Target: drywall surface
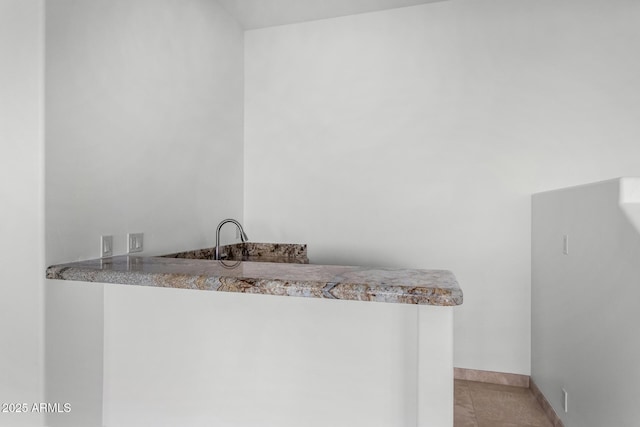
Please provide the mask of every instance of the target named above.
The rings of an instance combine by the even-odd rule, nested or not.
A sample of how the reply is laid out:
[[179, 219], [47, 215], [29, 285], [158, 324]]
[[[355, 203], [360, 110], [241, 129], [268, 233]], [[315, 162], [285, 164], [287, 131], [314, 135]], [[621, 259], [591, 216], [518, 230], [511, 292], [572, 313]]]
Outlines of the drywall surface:
[[[640, 179], [622, 179], [533, 195], [532, 265], [532, 376], [567, 427], [632, 426], [637, 425], [640, 413], [637, 403], [637, 384], [640, 374], [636, 366], [640, 356], [640, 343], [637, 339], [637, 326], [640, 321], [638, 303], [640, 296], [640, 234], [621, 209], [621, 183], [628, 188], [632, 184], [640, 191]], [[563, 412], [562, 387], [568, 392], [568, 413]], [[566, 234], [569, 240], [568, 255], [563, 254], [563, 238]]]
[[215, 1], [201, 0], [174, 1], [166, 0], [95, 0], [87, 2], [53, 0], [47, 2], [46, 97], [46, 225], [47, 263], [55, 263], [100, 257], [100, 235], [114, 235], [114, 254], [126, 253], [126, 233], [145, 232], [145, 254], [209, 246], [213, 244], [216, 225], [225, 217], [242, 218], [243, 118], [243, 33], [236, 22]]
[[[104, 285], [104, 426], [216, 426], [251, 427], [398, 426], [451, 427], [453, 423], [452, 308], [294, 298], [115, 285]], [[425, 363], [418, 365], [418, 351]]]
[[540, 191], [640, 173], [639, 91], [640, 57], [634, 54], [640, 44], [640, 3], [627, 1], [571, 0], [560, 2], [551, 0], [460, 0], [249, 31], [245, 35], [245, 228], [253, 240], [307, 242], [311, 262], [450, 269], [455, 272], [465, 294], [465, 303], [455, 311], [455, 367], [530, 374], [530, 195]]
[[[144, 255], [213, 246], [216, 226], [225, 216], [242, 219], [243, 163], [243, 32], [238, 25], [215, 1], [201, 0], [94, 0], [90, 1], [54, 0], [46, 1], [46, 264], [100, 257], [100, 235], [114, 235], [114, 254], [126, 253], [126, 233], [144, 232]], [[47, 421], [50, 426], [102, 426], [103, 310], [104, 300], [101, 285], [72, 285], [47, 280], [46, 397], [49, 401], [71, 403], [71, 413], [50, 414]], [[227, 239], [234, 238], [229, 227]]]
[[253, 29], [313, 20], [323, 19], [393, 8], [411, 6], [440, 0], [324, 0], [320, 2], [303, 2], [295, 0], [217, 0], [220, 4], [228, 10], [242, 24], [245, 29]]
[[47, 402], [58, 402], [62, 405], [68, 405], [68, 411], [54, 411], [46, 415], [46, 426], [51, 427], [102, 427], [103, 399], [103, 383], [104, 299], [103, 284], [46, 280], [46, 309], [45, 313], [46, 329], [46, 357], [45, 366], [46, 380], [45, 397]]
[[44, 181], [43, 105], [44, 3], [38, 0], [0, 0], [0, 240], [0, 257], [2, 264], [0, 271], [0, 324], [1, 330], [0, 367], [0, 404], [27, 404], [27, 413], [11, 412], [12, 407], [0, 412], [0, 427], [41, 426], [43, 417], [39, 412], [32, 411], [32, 405], [43, 400], [43, 315], [44, 249]]

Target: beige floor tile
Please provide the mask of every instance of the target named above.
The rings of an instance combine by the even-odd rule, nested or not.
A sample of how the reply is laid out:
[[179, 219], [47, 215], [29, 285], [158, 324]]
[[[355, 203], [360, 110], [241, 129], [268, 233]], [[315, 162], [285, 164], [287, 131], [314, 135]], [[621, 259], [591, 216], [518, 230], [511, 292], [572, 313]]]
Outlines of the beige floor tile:
[[454, 416], [454, 427], [553, 427], [549, 421], [529, 389], [525, 388], [458, 380], [454, 384], [455, 407]]
[[454, 399], [455, 403], [454, 412], [454, 427], [478, 427], [477, 423], [469, 388], [466, 384], [455, 384], [454, 391]]
[[467, 405], [472, 406], [471, 393], [469, 387], [463, 384], [456, 384], [454, 387], [454, 398], [456, 406], [457, 404], [465, 406]]
[[479, 391], [486, 391], [484, 390], [502, 392], [520, 394], [528, 395], [531, 394], [530, 389], [521, 387], [516, 387], [497, 384], [475, 382], [471, 381], [467, 381], [465, 385], [472, 390]]
[[544, 426], [548, 421], [541, 408], [537, 407], [537, 402], [531, 400], [528, 396], [517, 394], [511, 394], [500, 392], [487, 392], [483, 394], [477, 393], [473, 394], [474, 409], [478, 419], [511, 422], [516, 422], [536, 426]]
[[471, 417], [463, 415], [460, 415], [457, 411], [455, 412], [454, 413], [454, 427], [479, 427], [479, 424], [477, 422], [475, 417]]

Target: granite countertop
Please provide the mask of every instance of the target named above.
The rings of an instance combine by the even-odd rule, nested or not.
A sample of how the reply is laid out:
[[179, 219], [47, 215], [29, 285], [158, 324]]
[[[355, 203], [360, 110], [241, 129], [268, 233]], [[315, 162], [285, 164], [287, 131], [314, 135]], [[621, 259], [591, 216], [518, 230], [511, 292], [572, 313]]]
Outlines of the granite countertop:
[[[118, 256], [51, 266], [47, 270], [47, 278], [52, 279], [188, 289], [318, 298], [443, 306], [454, 306], [463, 304], [463, 295], [454, 275], [450, 271], [438, 270], [397, 269], [330, 265], [306, 264], [306, 245], [303, 252], [297, 251], [288, 255], [290, 261], [282, 261], [281, 257], [266, 254], [261, 258], [245, 251], [249, 259], [260, 259], [267, 262], [243, 261], [239, 255], [234, 259], [215, 261], [206, 258], [209, 248], [158, 257]], [[231, 248], [226, 254], [235, 253]]]

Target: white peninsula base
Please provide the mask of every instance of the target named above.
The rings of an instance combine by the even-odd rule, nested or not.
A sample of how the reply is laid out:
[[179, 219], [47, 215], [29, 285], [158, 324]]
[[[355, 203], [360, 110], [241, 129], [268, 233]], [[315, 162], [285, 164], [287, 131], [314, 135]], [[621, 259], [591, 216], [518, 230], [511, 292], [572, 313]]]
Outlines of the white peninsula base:
[[423, 306], [217, 293], [112, 285], [106, 285], [104, 307], [104, 426], [135, 427], [142, 425], [166, 426], [291, 427], [392, 427], [453, 427], [453, 372], [452, 307]]
[[66, 387], [49, 387], [49, 399], [73, 403], [70, 414], [52, 414], [47, 425], [71, 427], [137, 427], [148, 424], [157, 427], [365, 427], [453, 427], [453, 307], [299, 298], [81, 282], [49, 281], [50, 296], [59, 302], [48, 316], [50, 340], [49, 369]]

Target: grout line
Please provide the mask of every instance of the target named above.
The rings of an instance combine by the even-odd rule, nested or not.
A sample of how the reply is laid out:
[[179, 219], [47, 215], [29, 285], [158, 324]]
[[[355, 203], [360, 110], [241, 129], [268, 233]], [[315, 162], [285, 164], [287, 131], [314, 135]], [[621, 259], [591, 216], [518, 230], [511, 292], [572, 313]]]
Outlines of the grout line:
[[471, 388], [472, 387], [467, 386], [467, 388], [472, 405], [473, 413], [473, 418], [475, 422], [476, 426], [480, 425], [479, 424], [476, 411], [476, 405], [474, 401], [473, 394]]

